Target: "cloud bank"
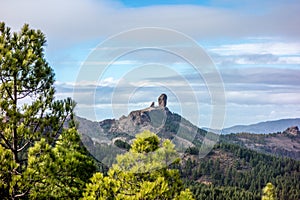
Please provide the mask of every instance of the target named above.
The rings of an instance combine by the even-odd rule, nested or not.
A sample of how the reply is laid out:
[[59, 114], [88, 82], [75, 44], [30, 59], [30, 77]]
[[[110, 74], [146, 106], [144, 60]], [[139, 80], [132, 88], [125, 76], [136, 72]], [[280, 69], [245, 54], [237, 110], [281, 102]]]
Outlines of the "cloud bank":
[[299, 26], [300, 22], [299, 14], [300, 4], [298, 1], [277, 1], [267, 4], [262, 4], [261, 1], [252, 1], [251, 5], [245, 4], [256, 8], [257, 12], [247, 12], [247, 8], [242, 9], [211, 7], [206, 7], [199, 5], [157, 5], [138, 8], [129, 8], [116, 1], [76, 0], [67, 0], [61, 1], [57, 0], [47, 1], [29, 0], [23, 1], [12, 0], [8, 1], [2, 1], [0, 9], [0, 19], [6, 22], [11, 26], [18, 29], [24, 22], [29, 23], [34, 27], [42, 29], [46, 33], [50, 40], [57, 39], [64, 43], [73, 42], [95, 38], [104, 38], [110, 35], [126, 30], [138, 27], [162, 27], [174, 29], [182, 32], [196, 39], [220, 37], [241, 37], [266, 36], [270, 37], [274, 36], [299, 38], [300, 34], [300, 30]]

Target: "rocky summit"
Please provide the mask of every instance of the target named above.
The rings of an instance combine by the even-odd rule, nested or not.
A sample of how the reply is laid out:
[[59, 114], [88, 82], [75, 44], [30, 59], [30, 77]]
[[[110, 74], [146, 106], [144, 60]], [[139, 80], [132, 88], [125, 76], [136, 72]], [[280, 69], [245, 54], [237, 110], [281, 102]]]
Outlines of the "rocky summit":
[[166, 107], [167, 103], [167, 95], [165, 94], [161, 94], [158, 99], [158, 103], [160, 107]]
[[125, 136], [132, 137], [141, 132], [145, 130], [149, 130], [157, 134], [162, 137], [172, 139], [184, 141], [190, 145], [193, 140], [195, 139], [197, 132], [205, 134], [205, 132], [192, 124], [187, 120], [175, 113], [173, 113], [166, 107], [167, 103], [167, 94], [161, 94], [158, 98], [158, 107], [153, 103], [148, 107], [143, 109], [130, 112], [128, 116], [122, 116], [121, 118], [114, 120], [105, 120], [99, 123], [102, 130], [104, 134], [108, 136], [115, 135], [121, 135]]
[[[99, 122], [95, 122], [95, 126], [98, 128], [96, 134], [91, 134], [87, 129], [83, 129], [79, 125], [79, 129], [82, 134], [87, 136], [95, 142], [100, 143], [112, 143], [115, 139], [120, 139], [129, 143], [134, 138], [136, 134], [143, 132], [145, 130], [149, 130], [155, 133], [159, 136], [163, 138], [171, 139], [173, 143], [177, 146], [181, 146], [182, 148], [186, 148], [190, 146], [193, 146], [195, 142], [201, 143], [207, 132], [197, 127], [179, 115], [175, 113], [173, 113], [166, 107], [167, 103], [167, 94], [161, 94], [158, 98], [157, 107], [153, 101], [149, 107], [140, 110], [136, 110], [131, 112], [126, 116], [124, 115], [118, 119], [107, 119]], [[78, 119], [83, 122], [84, 120]]]

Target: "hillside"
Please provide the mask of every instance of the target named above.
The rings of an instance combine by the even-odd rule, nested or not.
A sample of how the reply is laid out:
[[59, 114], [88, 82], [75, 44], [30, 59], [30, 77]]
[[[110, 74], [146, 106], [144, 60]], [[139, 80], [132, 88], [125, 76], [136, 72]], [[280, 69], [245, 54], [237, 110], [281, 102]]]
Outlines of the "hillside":
[[220, 144], [215, 146], [213, 150], [204, 158], [200, 159], [195, 155], [187, 155], [184, 163], [179, 167], [182, 172], [182, 177], [184, 177], [195, 195], [197, 199], [244, 199], [261, 199], [261, 189], [269, 182], [273, 183], [276, 188], [277, 199], [284, 200], [291, 200], [300, 199], [300, 162], [292, 159], [284, 158], [280, 158], [260, 153], [235, 145], [222, 142]]
[[294, 133], [288, 131], [291, 127], [284, 131], [276, 133], [270, 134], [254, 134], [246, 133], [230, 134], [221, 136], [221, 140], [230, 143], [237, 144], [244, 147], [257, 151], [264, 153], [271, 154], [278, 156], [283, 156], [292, 158], [300, 161], [300, 133], [297, 126], [293, 128], [298, 130]]

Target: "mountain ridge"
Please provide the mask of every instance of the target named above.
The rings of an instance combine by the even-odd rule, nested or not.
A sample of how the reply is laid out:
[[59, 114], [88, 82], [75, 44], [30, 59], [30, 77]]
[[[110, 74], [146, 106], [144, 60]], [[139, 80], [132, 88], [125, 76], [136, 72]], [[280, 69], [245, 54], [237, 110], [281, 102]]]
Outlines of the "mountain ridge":
[[149, 107], [144, 109], [132, 111], [127, 116], [123, 116], [118, 119], [107, 119], [97, 122], [93, 122], [83, 118], [77, 116], [77, 121], [80, 123], [78, 128], [80, 133], [89, 137], [96, 142], [101, 143], [111, 143], [113, 139], [117, 137], [124, 137], [126, 142], [130, 142], [131, 138], [132, 140], [136, 134], [146, 130], [153, 132], [164, 138], [170, 139], [176, 144], [180, 143], [185, 146], [192, 146], [194, 140], [201, 142], [207, 133], [206, 131], [201, 129], [194, 125], [184, 118], [177, 114], [172, 112], [166, 107]]
[[[80, 124], [78, 128], [88, 146], [91, 146], [91, 143], [97, 143], [100, 145], [113, 145], [118, 140], [128, 144], [130, 144], [135, 135], [145, 130], [149, 130], [156, 133], [162, 138], [171, 139], [174, 144], [178, 147], [176, 150], [185, 149], [196, 146], [201, 146], [205, 137], [208, 132], [197, 127], [184, 118], [177, 114], [172, 112], [166, 107], [151, 107], [143, 109], [132, 111], [127, 116], [123, 116], [118, 119], [106, 119], [98, 122], [94, 122], [80, 117], [76, 117]], [[255, 134], [243, 132], [241, 133], [220, 135], [220, 140], [228, 143], [237, 144], [242, 147], [264, 153], [282, 157], [282, 156], [300, 160], [300, 134], [294, 135], [287, 131], [294, 127], [298, 129], [298, 127], [293, 126], [291, 127], [287, 127], [275, 133], [269, 134]], [[275, 123], [282, 120], [271, 121]]]
[[[108, 119], [98, 122], [94, 122], [78, 117], [79, 125], [79, 131], [82, 135], [86, 144], [90, 151], [98, 151], [93, 148], [96, 144], [108, 149], [116, 153], [120, 152], [119, 146], [128, 147], [137, 134], [147, 130], [155, 133], [161, 138], [171, 140], [175, 145], [177, 151], [183, 153], [188, 149], [192, 148], [196, 148], [203, 156], [220, 140], [228, 143], [237, 144], [243, 147], [263, 153], [289, 157], [300, 160], [300, 136], [297, 124], [300, 120], [299, 118], [291, 119], [286, 119], [263, 122], [247, 126], [236, 126], [233, 128], [247, 127], [253, 130], [253, 126], [257, 130], [264, 130], [263, 133], [267, 133], [272, 129], [273, 134], [248, 134], [254, 132], [249, 130], [238, 131], [242, 134], [229, 134], [219, 135], [202, 129], [194, 125], [186, 119], [178, 114], [172, 112], [166, 107], [167, 103], [167, 96], [163, 93], [158, 99], [158, 107], [153, 103], [148, 107], [143, 109], [131, 111], [127, 116], [123, 116], [118, 119]], [[100, 153], [102, 155], [97, 159], [102, 160], [104, 155]], [[116, 148], [116, 142], [120, 145]]]
[[[261, 134], [265, 134], [281, 132], [282, 131], [289, 127], [296, 126], [300, 127], [300, 118], [284, 118], [286, 119], [281, 119], [275, 120], [265, 121], [247, 125], [235, 125], [230, 127], [224, 128], [220, 131], [221, 133], [222, 134], [239, 133], [243, 133]], [[205, 130], [208, 131], [217, 132], [216, 130], [207, 128], [208, 127], [201, 127]]]
[[[102, 161], [109, 158], [108, 165], [113, 164], [111, 158], [125, 150], [119, 147], [128, 148], [137, 134], [147, 130], [156, 133], [161, 138], [171, 140], [174, 145], [176, 150], [182, 155], [188, 148], [194, 148], [197, 146], [203, 155], [207, 154], [209, 149], [213, 148], [213, 146], [217, 141], [216, 135], [199, 128], [180, 115], [172, 112], [166, 107], [167, 103], [167, 96], [163, 93], [158, 99], [158, 106], [155, 106], [153, 102], [149, 107], [143, 109], [131, 111], [127, 116], [123, 116], [118, 119], [106, 119], [99, 122], [92, 122], [83, 118], [77, 117], [77, 121], [79, 122], [78, 130], [82, 136], [82, 141], [88, 150], [97, 160]], [[202, 148], [203, 145], [206, 148]]]

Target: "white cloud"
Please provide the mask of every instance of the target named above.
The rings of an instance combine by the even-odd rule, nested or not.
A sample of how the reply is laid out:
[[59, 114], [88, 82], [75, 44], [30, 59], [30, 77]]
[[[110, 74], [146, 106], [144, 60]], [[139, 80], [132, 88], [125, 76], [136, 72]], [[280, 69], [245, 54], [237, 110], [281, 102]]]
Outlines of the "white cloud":
[[99, 81], [91, 81], [85, 80], [74, 82], [66, 82], [56, 81], [55, 84], [57, 87], [68, 88], [76, 89], [76, 86], [79, 90], [81, 88], [85, 88], [89, 89], [93, 88], [110, 86], [111, 87], [115, 86], [119, 81], [119, 80], [113, 78], [113, 77], [109, 77]]
[[285, 57], [281, 57], [278, 59], [278, 63], [283, 64], [296, 64], [300, 65], [300, 56], [293, 56], [291, 57], [287, 56]]
[[86, 64], [91, 66], [96, 65], [96, 66], [99, 65], [113, 65], [111, 64], [116, 65], [130, 65], [139, 64], [141, 63], [134, 60], [119, 60], [117, 61], [86, 61], [81, 64]]
[[219, 54], [224, 56], [239, 55], [255, 55], [263, 54], [280, 56], [295, 55], [300, 55], [300, 42], [291, 42], [287, 43], [279, 42], [266, 42], [262, 43], [253, 43], [233, 44], [229, 44], [218, 46], [219, 47], [209, 49], [210, 52]]
[[300, 63], [300, 55], [298, 56], [277, 56], [270, 54], [251, 54], [245, 55], [247, 54], [241, 55], [236, 55], [224, 56], [213, 54], [211, 56], [215, 64], [219, 66], [220, 67], [227, 67], [239, 65], [254, 65], [258, 66], [265, 65], [263, 66], [270, 65], [280, 65], [283, 67], [289, 68], [293, 68], [294, 67], [290, 65], [299, 65]]

